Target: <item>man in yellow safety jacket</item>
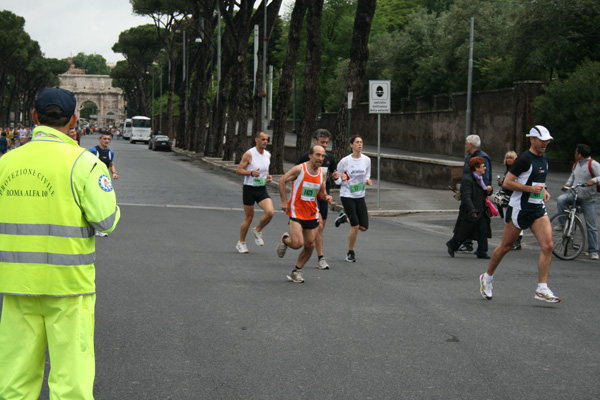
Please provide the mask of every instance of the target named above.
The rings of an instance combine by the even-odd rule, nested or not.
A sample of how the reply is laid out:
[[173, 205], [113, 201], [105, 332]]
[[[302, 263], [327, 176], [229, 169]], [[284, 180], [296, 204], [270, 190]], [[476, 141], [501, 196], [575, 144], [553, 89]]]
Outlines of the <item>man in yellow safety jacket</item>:
[[93, 399], [93, 385], [95, 374], [94, 333], [95, 287], [95, 230], [111, 233], [121, 216], [106, 165], [68, 136], [69, 129], [75, 125], [77, 118], [75, 114], [76, 100], [71, 92], [58, 88], [48, 88], [39, 93], [32, 118], [37, 127], [32, 141], [0, 158], [0, 293], [4, 295], [0, 324], [0, 400], [38, 399], [44, 375], [45, 351], [48, 346], [51, 366], [48, 382], [51, 399]]

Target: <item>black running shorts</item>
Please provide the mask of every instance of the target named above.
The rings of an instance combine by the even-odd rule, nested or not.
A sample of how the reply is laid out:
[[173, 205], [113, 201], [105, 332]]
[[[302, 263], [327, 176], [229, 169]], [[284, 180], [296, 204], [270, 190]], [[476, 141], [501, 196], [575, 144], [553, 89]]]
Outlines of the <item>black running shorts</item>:
[[297, 222], [302, 226], [302, 229], [306, 230], [310, 230], [315, 229], [319, 227], [319, 220], [303, 220], [296, 218], [291, 218], [290, 216], [290, 220]]
[[508, 206], [505, 217], [505, 221], [507, 224], [510, 220], [516, 228], [521, 229], [527, 229], [538, 219], [548, 214], [546, 208], [540, 208], [533, 211], [525, 211], [521, 210]]
[[246, 206], [252, 206], [256, 203], [259, 203], [264, 200], [270, 197], [267, 191], [266, 186], [257, 186], [243, 185], [243, 204]]

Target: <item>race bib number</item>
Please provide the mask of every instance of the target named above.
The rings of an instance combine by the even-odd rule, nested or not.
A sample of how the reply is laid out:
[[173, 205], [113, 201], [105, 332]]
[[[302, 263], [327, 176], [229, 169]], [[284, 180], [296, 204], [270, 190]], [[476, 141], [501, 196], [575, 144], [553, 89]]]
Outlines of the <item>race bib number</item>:
[[300, 199], [304, 201], [315, 201], [315, 200], [320, 188], [320, 185], [316, 183], [307, 182], [303, 182]]
[[366, 183], [362, 182], [360, 183], [359, 183], [352, 185], [349, 186], [351, 194], [352, 193], [360, 192], [365, 190], [365, 184]]
[[265, 186], [266, 184], [266, 178], [253, 178], [253, 185], [256, 186]]
[[[538, 194], [534, 193], [530, 193], [529, 200], [533, 202], [538, 203], [543, 202], [544, 194], [544, 190], [546, 189], [542, 189], [542, 191]], [[542, 183], [538, 183], [534, 182], [533, 184], [532, 182], [532, 186], [541, 185], [545, 185]]]

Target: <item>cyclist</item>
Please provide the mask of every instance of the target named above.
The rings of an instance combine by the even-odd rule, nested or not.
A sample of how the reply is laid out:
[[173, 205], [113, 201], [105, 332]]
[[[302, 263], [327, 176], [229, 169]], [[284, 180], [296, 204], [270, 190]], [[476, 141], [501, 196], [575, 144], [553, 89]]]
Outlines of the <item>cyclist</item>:
[[[569, 187], [582, 183], [586, 183], [589, 187], [582, 187], [578, 193], [577, 205], [581, 206], [585, 221], [587, 233], [588, 249], [591, 260], [599, 260], [598, 231], [596, 221], [596, 201], [597, 185], [600, 181], [600, 164], [591, 158], [591, 147], [585, 144], [578, 144], [575, 150], [575, 162], [572, 173], [564, 186]], [[557, 199], [557, 205], [558, 213], [564, 212], [568, 205], [573, 202], [573, 193], [563, 193]], [[563, 230], [559, 225], [556, 229]], [[564, 220], [558, 222], [564, 225]]]
[[538, 286], [535, 293], [534, 299], [554, 303], [562, 301], [548, 287], [547, 282], [552, 258], [553, 242], [551, 224], [544, 204], [551, 198], [545, 185], [548, 168], [548, 164], [545, 152], [548, 145], [553, 138], [546, 127], [539, 125], [533, 127], [526, 136], [530, 138], [530, 148], [519, 156], [510, 169], [504, 181], [503, 188], [513, 191], [505, 217], [506, 223], [501, 244], [493, 251], [486, 273], [480, 275], [480, 293], [483, 299], [492, 300], [492, 281], [494, 273], [502, 259], [512, 248], [522, 229], [530, 228], [540, 244], [541, 248], [538, 264], [539, 276]]

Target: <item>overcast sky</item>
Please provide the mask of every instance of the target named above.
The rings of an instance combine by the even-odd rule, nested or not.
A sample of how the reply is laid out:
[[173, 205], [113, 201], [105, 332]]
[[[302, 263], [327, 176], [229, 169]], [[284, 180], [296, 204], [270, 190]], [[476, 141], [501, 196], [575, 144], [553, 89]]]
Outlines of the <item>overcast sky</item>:
[[[113, 53], [111, 49], [118, 39], [120, 33], [132, 27], [153, 22], [151, 18], [134, 15], [129, 0], [101, 0], [97, 1], [81, 0], [56, 0], [52, 1], [30, 0], [1, 0], [0, 9], [8, 10], [25, 18], [25, 30], [33, 40], [37, 41], [46, 57], [60, 59], [75, 55], [80, 52], [87, 54], [100, 54], [111, 64], [123, 59], [121, 54]], [[293, 4], [295, 0], [283, 0], [282, 13], [287, 9], [287, 4]]]

